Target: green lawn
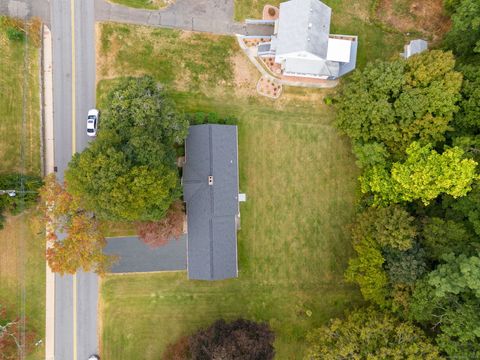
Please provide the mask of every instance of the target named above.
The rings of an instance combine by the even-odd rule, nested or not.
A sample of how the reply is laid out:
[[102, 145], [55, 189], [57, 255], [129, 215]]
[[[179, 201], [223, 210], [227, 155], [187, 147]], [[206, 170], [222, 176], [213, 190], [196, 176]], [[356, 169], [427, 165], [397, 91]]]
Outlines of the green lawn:
[[[6, 35], [6, 30], [0, 17], [0, 148], [0, 172], [21, 172], [40, 175], [40, 116], [39, 93], [39, 49], [32, 47], [25, 48], [24, 42], [11, 42]], [[28, 326], [32, 328], [36, 334], [36, 340], [44, 339], [45, 317], [45, 282], [44, 233], [34, 219], [34, 214], [30, 211], [17, 216], [7, 216], [4, 229], [0, 231], [0, 304], [8, 307], [12, 316], [22, 315], [22, 299], [25, 299], [25, 313]], [[43, 344], [26, 359], [44, 359]]]
[[[11, 42], [6, 35], [6, 30], [0, 17], [0, 103], [0, 151], [1, 159], [0, 172], [6, 172], [19, 171], [37, 175], [40, 175], [40, 114], [39, 89], [39, 50], [31, 46], [26, 50], [23, 42]], [[23, 105], [25, 99], [25, 110]]]
[[[188, 111], [215, 111], [222, 115], [235, 115], [239, 120], [240, 191], [246, 192], [248, 199], [241, 207], [241, 229], [238, 242], [240, 275], [238, 279], [216, 282], [188, 281], [184, 272], [143, 275], [108, 276], [103, 280], [101, 290], [102, 356], [109, 360], [159, 359], [168, 343], [220, 317], [232, 319], [240, 316], [269, 322], [276, 332], [276, 348], [279, 359], [294, 359], [302, 356], [307, 331], [326, 322], [360, 299], [358, 291], [343, 282], [343, 273], [352, 251], [345, 227], [352, 219], [356, 195], [356, 178], [358, 174], [349, 145], [331, 126], [333, 111], [323, 103], [326, 90], [287, 89], [279, 100], [273, 101], [257, 96], [254, 89], [259, 75], [238, 50], [234, 38], [184, 33], [176, 31], [107, 24], [97, 30], [104, 30], [97, 62], [98, 86], [98, 107], [104, 107], [104, 95], [115, 82], [115, 76], [150, 74], [162, 82], [181, 110]], [[206, 58], [191, 49], [201, 49]]]
[[142, 8], [149, 9], [153, 10], [163, 8], [167, 6], [171, 3], [172, 3], [172, 0], [110, 0], [111, 2], [130, 7], [137, 8]]

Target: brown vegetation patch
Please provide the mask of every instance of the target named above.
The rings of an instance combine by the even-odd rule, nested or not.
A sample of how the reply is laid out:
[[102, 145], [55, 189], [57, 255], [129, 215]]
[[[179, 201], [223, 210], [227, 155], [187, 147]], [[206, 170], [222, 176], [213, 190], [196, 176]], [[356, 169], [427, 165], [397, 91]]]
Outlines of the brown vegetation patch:
[[260, 57], [261, 60], [265, 65], [272, 73], [276, 75], [280, 75], [282, 74], [281, 65], [276, 63], [275, 62], [275, 58], [273, 57]]
[[242, 40], [244, 41], [244, 42], [247, 47], [253, 47], [257, 46], [261, 43], [266, 42], [270, 42], [270, 39], [268, 38], [246, 38]]
[[262, 76], [259, 80], [257, 84], [257, 90], [259, 94], [270, 98], [276, 99], [281, 96], [282, 90], [282, 85], [276, 81], [266, 77]]
[[268, 4], [264, 6], [262, 15], [262, 19], [265, 20], [274, 20], [278, 19], [279, 15], [279, 8], [271, 5], [269, 5]]
[[377, 17], [383, 22], [402, 32], [419, 32], [429, 37], [430, 40], [436, 41], [440, 40], [450, 27], [450, 19], [444, 12], [442, 0], [380, 0], [376, 13]]
[[255, 89], [255, 83], [258, 78], [258, 73], [257, 69], [253, 66], [247, 57], [241, 52], [236, 52], [234, 56], [232, 56], [231, 60], [233, 65], [234, 77], [235, 92], [239, 95], [250, 95], [254, 93]]

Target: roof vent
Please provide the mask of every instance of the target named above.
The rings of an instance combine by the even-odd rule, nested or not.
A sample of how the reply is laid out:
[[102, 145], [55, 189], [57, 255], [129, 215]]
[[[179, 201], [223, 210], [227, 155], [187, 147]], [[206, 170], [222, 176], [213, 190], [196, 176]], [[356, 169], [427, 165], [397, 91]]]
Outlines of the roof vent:
[[312, 23], [309, 23], [308, 26], [309, 29], [313, 28], [312, 27]]
[[208, 176], [208, 185], [212, 186], [213, 184], [213, 176]]

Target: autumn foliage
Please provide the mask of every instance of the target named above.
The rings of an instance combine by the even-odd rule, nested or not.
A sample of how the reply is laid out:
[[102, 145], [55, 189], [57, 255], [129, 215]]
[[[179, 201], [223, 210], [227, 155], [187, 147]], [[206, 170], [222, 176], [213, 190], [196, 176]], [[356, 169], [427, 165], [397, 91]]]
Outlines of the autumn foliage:
[[179, 238], [183, 234], [184, 212], [182, 202], [176, 201], [169, 209], [165, 218], [156, 222], [139, 222], [137, 225], [137, 231], [143, 242], [154, 248], [166, 245], [170, 240]]
[[[113, 259], [102, 252], [106, 241], [99, 223], [93, 214], [82, 209], [78, 198], [68, 193], [64, 186], [57, 182], [53, 174], [46, 178], [44, 187], [40, 190], [41, 202], [40, 208], [47, 218], [47, 240], [49, 244], [46, 254], [47, 260], [51, 270], [62, 274], [67, 273], [73, 274], [79, 269], [86, 271], [94, 271], [100, 274], [105, 273]], [[62, 234], [59, 238], [58, 234]]]
[[24, 358], [24, 355], [29, 353], [33, 347], [35, 339], [35, 334], [28, 329], [24, 329], [25, 323], [18, 318], [12, 319], [8, 316], [6, 308], [0, 305], [0, 360], [15, 360], [20, 358]]
[[239, 319], [229, 323], [222, 319], [216, 321], [210, 326], [197, 332], [190, 336], [180, 338], [176, 343], [169, 346], [164, 354], [164, 359], [169, 360], [185, 360], [189, 359], [196, 360], [222, 359], [263, 360], [270, 360], [274, 358], [275, 350], [273, 345], [275, 338], [274, 334], [267, 323], [257, 323], [249, 320]]

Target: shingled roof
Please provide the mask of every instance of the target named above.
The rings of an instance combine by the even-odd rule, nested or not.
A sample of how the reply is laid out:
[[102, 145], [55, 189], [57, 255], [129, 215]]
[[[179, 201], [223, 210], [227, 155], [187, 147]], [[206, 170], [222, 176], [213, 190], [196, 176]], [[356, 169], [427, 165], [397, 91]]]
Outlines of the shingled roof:
[[326, 59], [330, 29], [331, 13], [331, 8], [317, 0], [291, 0], [280, 4], [280, 13], [276, 45], [276, 55], [281, 56], [286, 54], [304, 51], [311, 53], [321, 58]]
[[189, 134], [186, 140], [186, 160], [183, 170], [183, 179], [184, 199], [186, 203], [188, 228], [187, 249], [188, 277], [192, 279], [207, 280], [217, 280], [236, 277], [238, 273], [237, 258], [237, 224], [239, 212], [238, 195], [238, 168], [237, 127], [228, 125], [210, 125], [195, 125], [189, 128]]

